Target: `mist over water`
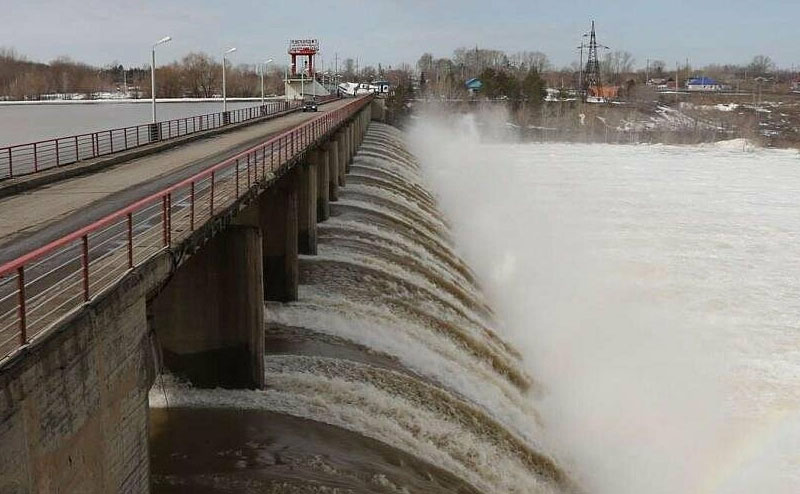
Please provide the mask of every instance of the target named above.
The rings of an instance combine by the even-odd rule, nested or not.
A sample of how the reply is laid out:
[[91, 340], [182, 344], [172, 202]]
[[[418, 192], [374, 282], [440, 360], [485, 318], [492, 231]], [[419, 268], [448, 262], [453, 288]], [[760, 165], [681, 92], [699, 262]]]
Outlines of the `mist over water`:
[[741, 143], [709, 145], [703, 147], [517, 144], [502, 138], [503, 118], [469, 116], [420, 118], [410, 131], [410, 143], [453, 229], [456, 248], [476, 272], [504, 324], [497, 330], [521, 349], [527, 370], [546, 389], [531, 401], [541, 415], [546, 445], [587, 492], [616, 493], [711, 492], [715, 493], [794, 492], [800, 491], [800, 260], [797, 241], [800, 234], [800, 161], [796, 152], [764, 150], [744, 152]]
[[[540, 393], [540, 386], [521, 365], [519, 351], [498, 335], [495, 317], [470, 267], [455, 252], [448, 223], [420, 178], [418, 162], [406, 149], [401, 131], [373, 122], [335, 202], [331, 202], [331, 217], [318, 225], [318, 254], [300, 257], [298, 301], [265, 304], [265, 388], [257, 390], [198, 389], [180, 379], [180, 369], [151, 390], [154, 483], [160, 492], [341, 492], [574, 493], [575, 483], [543, 448], [541, 419], [531, 396]], [[231, 434], [197, 434], [191, 424], [216, 423]], [[300, 430], [272, 425], [275, 420], [289, 424], [308, 424]]]

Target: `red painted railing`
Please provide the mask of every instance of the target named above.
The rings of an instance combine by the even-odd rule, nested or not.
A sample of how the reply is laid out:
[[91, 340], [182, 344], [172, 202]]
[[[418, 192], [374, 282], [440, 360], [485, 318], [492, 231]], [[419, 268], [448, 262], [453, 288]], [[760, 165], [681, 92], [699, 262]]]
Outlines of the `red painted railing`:
[[159, 252], [183, 240], [204, 223], [245, 194], [252, 186], [272, 180], [295, 158], [371, 101], [372, 95], [354, 100], [341, 108], [321, 115], [158, 192], [135, 202], [97, 221], [16, 259], [0, 266], [0, 359], [8, 356], [69, 313], [79, 308], [101, 291], [115, 284], [131, 269], [141, 264]]
[[[159, 122], [106, 130], [4, 147], [0, 147], [0, 180], [26, 175], [57, 167], [75, 163], [81, 161], [105, 156], [162, 141], [168, 140], [280, 113], [300, 106], [300, 102], [272, 101], [260, 106], [239, 109], [222, 112], [188, 117]], [[336, 97], [319, 98], [321, 103]]]

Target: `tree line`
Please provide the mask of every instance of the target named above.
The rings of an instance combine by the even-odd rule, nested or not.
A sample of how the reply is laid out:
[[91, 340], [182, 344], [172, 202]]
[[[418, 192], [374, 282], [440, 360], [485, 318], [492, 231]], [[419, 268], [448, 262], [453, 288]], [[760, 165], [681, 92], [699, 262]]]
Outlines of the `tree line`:
[[[98, 67], [61, 57], [48, 63], [32, 62], [10, 49], [0, 49], [0, 99], [15, 100], [34, 100], [79, 97], [91, 99], [112, 93], [135, 98], [151, 98], [150, 66], [125, 68], [116, 63], [103, 67]], [[185, 97], [206, 98], [222, 95], [222, 64], [205, 53], [190, 53], [178, 61], [156, 67], [156, 90], [158, 97], [170, 98]], [[259, 68], [253, 65], [242, 64], [226, 67], [226, 93], [232, 97], [254, 97], [261, 95], [261, 79]], [[269, 64], [265, 72], [264, 83], [266, 94], [283, 94], [283, 67]]]
[[[530, 91], [526, 90], [534, 85], [536, 73], [549, 88], [577, 89], [580, 85], [581, 72], [586, 69], [577, 60], [566, 66], [558, 68], [551, 63], [546, 54], [538, 51], [523, 51], [509, 54], [499, 50], [461, 47], [455, 50], [451, 57], [435, 58], [431, 53], [425, 53], [418, 59], [416, 67], [424, 94], [441, 98], [465, 97], [468, 91], [464, 83], [472, 78], [479, 78], [484, 85], [481, 96], [491, 98], [530, 99]], [[649, 78], [678, 78], [681, 85], [690, 77], [708, 76], [743, 90], [751, 89], [766, 79], [772, 82], [777, 91], [786, 86], [798, 75], [794, 72], [779, 69], [768, 55], [756, 55], [748, 64], [712, 64], [700, 67], [692, 67], [687, 61], [671, 66], [659, 59], [647, 60], [639, 64], [630, 52], [622, 50], [613, 50], [600, 54], [600, 76], [602, 84], [622, 87], [622, 95], [631, 94], [637, 85], [644, 85]], [[584, 65], [588, 55], [584, 52]], [[529, 82], [522, 84], [527, 76]]]
[[490, 99], [507, 99], [515, 106], [527, 102], [535, 106], [542, 102], [546, 94], [546, 84], [541, 74], [550, 69], [551, 65], [546, 55], [537, 51], [524, 51], [509, 55], [499, 50], [477, 48], [459, 48], [454, 51], [452, 58], [434, 58], [432, 54], [426, 53], [419, 58], [417, 65], [421, 95], [427, 97], [461, 98], [466, 97], [469, 91], [465, 82], [476, 77], [481, 83], [480, 96]]

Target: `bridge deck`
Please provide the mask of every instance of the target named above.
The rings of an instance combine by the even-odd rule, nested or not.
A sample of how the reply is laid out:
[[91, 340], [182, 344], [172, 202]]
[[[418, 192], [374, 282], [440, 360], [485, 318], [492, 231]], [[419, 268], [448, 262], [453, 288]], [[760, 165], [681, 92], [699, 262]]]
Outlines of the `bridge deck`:
[[295, 126], [322, 113], [338, 109], [349, 101], [344, 100], [320, 106], [320, 113], [294, 113], [228, 133], [212, 137], [155, 154], [129, 161], [90, 175], [61, 181], [20, 195], [0, 199], [0, 263], [8, 261], [92, 222], [140, 198], [145, 197], [167, 186], [253, 146], [274, 134]]

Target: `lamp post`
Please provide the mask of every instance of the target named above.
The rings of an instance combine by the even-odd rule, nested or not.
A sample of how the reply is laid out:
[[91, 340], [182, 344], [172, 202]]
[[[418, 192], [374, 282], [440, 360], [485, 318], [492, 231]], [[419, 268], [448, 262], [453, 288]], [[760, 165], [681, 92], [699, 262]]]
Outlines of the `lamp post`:
[[306, 62], [304, 62], [304, 67], [302, 71], [301, 69], [301, 100], [304, 101], [304, 76], [306, 68]]
[[289, 85], [289, 78], [288, 80], [289, 73], [289, 69], [288, 65], [285, 69], [284, 86], [285, 97], [287, 105], [288, 109], [289, 97], [288, 89]]
[[223, 54], [222, 77], [223, 108], [223, 112], [227, 112], [226, 86], [226, 55], [232, 53], [236, 51], [235, 47], [226, 50]]
[[151, 58], [151, 81], [152, 113], [152, 123], [157, 123], [156, 114], [156, 99], [155, 76], [155, 52], [156, 46], [169, 42], [172, 38], [170, 36], [166, 36], [157, 42], [152, 45]]
[[[583, 40], [581, 40], [581, 44], [577, 47], [580, 51], [579, 74], [579, 82], [578, 89], [580, 95], [583, 88], [583, 51], [587, 46]], [[583, 33], [581, 37], [588, 37], [588, 33]]]
[[263, 107], [265, 103], [264, 86], [264, 75], [266, 68], [267, 65], [273, 61], [273, 59], [269, 59], [264, 62], [261, 65], [261, 106]]

